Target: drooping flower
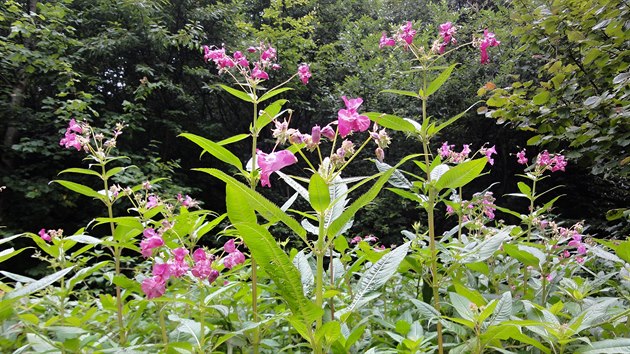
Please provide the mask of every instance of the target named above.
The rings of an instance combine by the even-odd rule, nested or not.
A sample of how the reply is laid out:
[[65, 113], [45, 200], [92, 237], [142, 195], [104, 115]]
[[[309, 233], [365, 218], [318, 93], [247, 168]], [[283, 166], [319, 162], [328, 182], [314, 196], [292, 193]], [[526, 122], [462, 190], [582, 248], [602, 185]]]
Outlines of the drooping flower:
[[484, 148], [480, 149], [480, 152], [484, 154], [485, 154], [486, 158], [487, 156], [488, 162], [491, 166], [492, 165], [494, 164], [494, 160], [491, 156], [494, 154], [495, 156], [497, 153], [496, 148], [493, 144], [493, 146], [489, 148]]
[[457, 30], [457, 27], [450, 22], [447, 22], [439, 25], [439, 34], [443, 40], [438, 49], [438, 51], [440, 54], [444, 53], [446, 47], [449, 43], [456, 44], [457, 40], [453, 37]]
[[382, 36], [379, 42], [379, 49], [381, 49], [388, 46], [395, 46], [396, 43], [395, 42], [394, 38], [387, 37], [387, 33], [383, 31]]
[[152, 195], [148, 197], [148, 200], [146, 204], [146, 208], [149, 209], [150, 209], [158, 205], [158, 198], [155, 196]]
[[152, 277], [144, 279], [141, 285], [142, 290], [146, 294], [148, 299], [160, 297], [163, 295], [166, 289], [166, 284], [161, 277], [157, 276]]
[[308, 82], [312, 75], [311, 76], [310, 68], [308, 64], [301, 64], [298, 68], [298, 75], [303, 84], [308, 84]]
[[480, 43], [481, 60], [481, 64], [485, 64], [489, 63], [489, 57], [487, 51], [487, 47], [495, 47], [500, 45], [500, 41], [497, 41], [494, 33], [490, 32], [485, 28], [483, 38]]
[[552, 172], [561, 171], [565, 171], [566, 165], [567, 167], [568, 162], [564, 156], [560, 154], [551, 154], [546, 150], [537, 156], [536, 161], [536, 167], [543, 171], [548, 169]]
[[338, 111], [338, 125], [339, 133], [343, 139], [349, 134], [353, 132], [362, 132], [368, 129], [370, 125], [370, 120], [367, 116], [358, 114], [357, 109], [363, 102], [362, 98], [348, 99], [344, 96], [342, 97], [346, 105], [346, 109], [342, 109]]
[[312, 129], [311, 134], [312, 143], [316, 145], [320, 143], [321, 139], [321, 128], [319, 125], [315, 125]]
[[401, 26], [395, 37], [402, 43], [404, 48], [408, 48], [408, 46], [412, 44], [414, 38], [417, 32], [412, 27], [412, 22], [410, 21], [409, 20], [406, 24]]
[[329, 139], [329, 140], [333, 140], [335, 136], [335, 130], [329, 125], [328, 125], [321, 129], [321, 135]]
[[288, 150], [284, 150], [267, 154], [257, 149], [257, 163], [261, 170], [261, 182], [262, 186], [272, 187], [271, 186], [269, 179], [272, 173], [297, 162], [297, 159], [293, 153]]
[[274, 60], [276, 57], [276, 49], [270, 46], [265, 50], [263, 52], [260, 58], [262, 62], [270, 61]]
[[440, 157], [445, 158], [446, 158], [450, 155], [451, 151], [451, 145], [448, 144], [448, 141], [445, 142], [444, 141], [441, 147], [440, 147], [438, 151], [440, 155]]
[[236, 251], [236, 248], [234, 239], [229, 239], [224, 245], [224, 251], [228, 253], [232, 253]]
[[381, 147], [377, 147], [375, 150], [375, 155], [377, 159], [379, 162], [383, 162], [385, 157], [385, 155], [384, 151]]
[[245, 259], [245, 257], [242, 252], [241, 252], [237, 249], [226, 257], [223, 259], [223, 263], [226, 268], [231, 269], [235, 266], [244, 263]]
[[160, 247], [164, 245], [164, 242], [161, 235], [152, 228], [148, 228], [143, 230], [143, 234], [144, 238], [140, 243], [141, 249], [141, 254], [146, 258], [150, 257], [154, 248]]
[[522, 150], [516, 154], [517, 158], [517, 162], [520, 164], [525, 165], [528, 163], [528, 159], [526, 156], [526, 149], [524, 149]]
[[158, 277], [162, 279], [165, 282], [169, 279], [170, 275], [170, 268], [169, 264], [165, 263], [155, 263], [153, 267], [152, 273], [154, 277]]
[[44, 240], [48, 242], [49, 242], [53, 239], [52, 238], [49, 232], [48, 232], [43, 228], [39, 231], [38, 235]]
[[267, 80], [269, 77], [267, 73], [265, 71], [261, 70], [258, 64], [257, 63], [251, 73], [251, 77], [255, 79]]

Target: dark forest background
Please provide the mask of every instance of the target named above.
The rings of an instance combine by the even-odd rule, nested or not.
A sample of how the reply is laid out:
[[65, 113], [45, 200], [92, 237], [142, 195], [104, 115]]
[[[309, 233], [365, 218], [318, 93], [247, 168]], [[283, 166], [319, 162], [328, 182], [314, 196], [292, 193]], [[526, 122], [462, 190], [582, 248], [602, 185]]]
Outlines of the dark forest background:
[[[409, 20], [419, 29], [417, 41], [429, 45], [437, 37], [437, 25], [450, 20], [460, 26], [456, 37], [465, 42], [488, 27], [502, 43], [491, 51], [491, 64], [480, 65], [477, 50], [470, 47], [452, 54], [448, 60], [460, 63], [454, 75], [434, 97], [428, 114], [443, 120], [457, 114], [478, 100], [487, 100], [488, 109], [472, 110], [435, 141], [434, 152], [443, 141], [478, 148], [485, 143], [495, 145], [499, 155], [490, 174], [478, 180], [470, 191], [484, 189], [492, 183], [498, 205], [525, 212], [526, 206], [504, 195], [516, 191], [515, 173], [522, 172], [513, 155], [525, 146], [531, 155], [539, 151], [563, 152], [571, 158], [566, 173], [554, 174], [548, 185], [562, 184], [555, 214], [567, 223], [583, 219], [590, 227], [587, 232], [606, 239], [628, 236], [628, 168], [630, 75], [628, 70], [630, 18], [617, 1], [545, 0], [443, 0], [347, 0], [221, 1], [189, 0], [2, 0], [0, 8], [0, 186], [7, 186], [0, 194], [0, 237], [27, 231], [63, 228], [69, 235], [103, 213], [102, 206], [50, 182], [60, 170], [81, 165], [82, 154], [61, 148], [59, 142], [70, 118], [89, 121], [94, 126], [110, 126], [122, 120], [129, 125], [117, 143], [122, 154], [128, 156], [136, 167], [118, 176], [116, 182], [127, 185], [159, 177], [168, 177], [159, 186], [163, 194], [187, 193], [202, 202], [204, 208], [220, 212], [224, 209], [223, 183], [190, 169], [196, 167], [227, 167], [207, 154], [200, 158], [200, 148], [177, 135], [189, 131], [216, 141], [248, 131], [250, 107], [221, 90], [217, 84], [231, 82], [203, 60], [202, 45], [224, 45], [229, 53], [263, 41], [275, 45], [283, 69], [272, 74], [270, 87], [290, 77], [302, 61], [310, 64], [313, 77], [308, 85], [294, 84], [286, 105], [295, 111], [292, 123], [304, 131], [316, 124], [324, 125], [335, 119], [343, 95], [364, 98], [364, 110], [392, 113], [406, 117], [418, 117], [419, 105], [404, 97], [379, 92], [385, 89], [409, 89], [414, 87], [414, 76], [400, 73], [411, 68], [404, 51], [379, 51], [378, 44], [382, 31], [390, 31]], [[418, 208], [386, 190], [359, 215], [349, 236], [374, 234], [385, 244], [397, 243], [401, 231], [420, 219]], [[421, 148], [413, 141], [395, 133], [385, 161], [392, 163]], [[281, 204], [292, 192], [278, 181], [265, 194]], [[355, 165], [350, 174], [364, 175], [376, 172], [374, 164], [366, 160]], [[490, 81], [499, 88], [484, 94], [478, 90]], [[248, 153], [247, 140], [236, 150], [244, 161]], [[29, 264], [17, 259], [2, 266], [22, 268]], [[274, 145], [268, 130], [262, 138], [262, 147]], [[450, 220], [440, 219], [437, 231], [448, 230]], [[299, 167], [289, 172], [300, 175]]]

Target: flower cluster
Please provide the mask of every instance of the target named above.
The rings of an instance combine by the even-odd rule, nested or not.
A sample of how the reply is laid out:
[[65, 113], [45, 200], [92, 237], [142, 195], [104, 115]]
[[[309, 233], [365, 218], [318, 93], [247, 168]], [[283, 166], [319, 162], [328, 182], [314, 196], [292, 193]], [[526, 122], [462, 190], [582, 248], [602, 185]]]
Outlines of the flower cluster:
[[[457, 203], [449, 203], [446, 207], [446, 215], [453, 215], [459, 212], [462, 216], [462, 221], [465, 222], [477, 219], [480, 215], [492, 221], [495, 217], [496, 206], [494, 205], [495, 199], [492, 192], [487, 191], [482, 193], [475, 193], [470, 201], [466, 200], [462, 200]], [[459, 209], [457, 210], [452, 206], [455, 206]]]
[[226, 268], [231, 269], [237, 265], [244, 263], [245, 257], [236, 247], [234, 239], [231, 239], [224, 244], [224, 251], [229, 254], [223, 259], [223, 263]]
[[383, 32], [379, 44], [379, 48], [383, 49], [381, 48], [388, 46], [394, 46], [399, 42], [405, 50], [412, 44], [417, 31], [412, 28], [412, 22], [408, 21], [406, 24], [402, 25], [396, 33], [391, 37], [387, 37], [387, 32]]
[[[550, 154], [546, 149], [543, 152], [537, 155], [535, 162], [535, 168], [538, 173], [541, 173], [549, 169], [552, 172], [560, 171], [564, 171], [568, 163], [564, 155], [558, 154]], [[526, 156], [526, 150], [524, 149], [516, 154], [517, 160], [519, 164], [527, 165], [528, 159]]]
[[43, 228], [37, 234], [44, 240], [48, 242], [51, 242], [53, 238], [59, 238], [63, 236], [63, 231], [62, 229], [54, 230], [47, 230]]
[[442, 39], [442, 41], [439, 45], [437, 52], [443, 54], [447, 45], [451, 44], [456, 45], [457, 41], [454, 36], [458, 28], [450, 22], [447, 22], [439, 25], [439, 34]]
[[[464, 144], [460, 152], [454, 151], [455, 145], [449, 145], [447, 140], [442, 145], [438, 150], [438, 152], [443, 162], [448, 162], [458, 164], [463, 162], [467, 160], [471, 151], [469, 144]], [[491, 165], [495, 164], [492, 155], [497, 155], [496, 147], [494, 146], [488, 148], [484, 146], [479, 149], [478, 153], [485, 155]]]
[[[253, 56], [255, 52], [259, 56], [251, 63], [246, 54], [240, 51], [234, 52], [231, 56], [226, 53], [224, 47], [219, 48], [215, 47], [203, 46], [204, 54], [204, 61], [213, 61], [220, 73], [227, 72], [233, 68], [249, 81], [269, 80], [269, 70], [278, 70], [282, 67], [277, 63], [277, 52], [275, 48], [262, 42], [258, 47], [252, 46], [248, 48], [246, 52]], [[311, 77], [310, 67], [306, 64], [301, 64], [296, 74], [303, 83], [306, 85]]]
[[[167, 249], [160, 253], [160, 260], [153, 264], [152, 277], [148, 277], [143, 280], [141, 286], [142, 289], [149, 299], [162, 296], [165, 292], [167, 283], [170, 278], [180, 278], [189, 273], [194, 277], [202, 281], [206, 281], [211, 284], [216, 281], [220, 274], [218, 270], [213, 267], [215, 259], [215, 255], [202, 248], [198, 248], [193, 252], [191, 257], [188, 257], [189, 251], [185, 248], [180, 247], [173, 249]], [[245, 262], [245, 257], [235, 246], [234, 240], [229, 240], [224, 246], [224, 251], [229, 254], [224, 258], [222, 262], [226, 269], [231, 269], [235, 266]], [[165, 262], [161, 261], [165, 258], [169, 259]], [[188, 259], [192, 258], [192, 262]]]
[[375, 150], [375, 154], [377, 158], [382, 163], [384, 159], [384, 150], [388, 147], [391, 142], [391, 140], [386, 130], [382, 129], [379, 130], [377, 123], [374, 123], [372, 131], [370, 131], [370, 137], [376, 142], [377, 146]]
[[60, 141], [60, 145], [68, 149], [70, 148], [74, 148], [79, 151], [86, 146], [89, 142], [88, 138], [82, 135], [89, 132], [89, 127], [85, 125], [78, 124], [75, 119], [71, 119], [65, 133], [63, 138]]

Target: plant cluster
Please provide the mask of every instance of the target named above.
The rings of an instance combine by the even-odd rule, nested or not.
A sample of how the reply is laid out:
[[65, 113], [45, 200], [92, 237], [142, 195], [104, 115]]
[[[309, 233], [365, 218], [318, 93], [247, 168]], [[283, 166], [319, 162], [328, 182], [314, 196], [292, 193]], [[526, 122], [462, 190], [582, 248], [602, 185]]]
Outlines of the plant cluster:
[[[528, 210], [518, 211], [497, 204], [492, 190], [470, 191], [469, 183], [483, 175], [495, 156], [505, 153], [486, 143], [474, 153], [470, 145], [434, 144], [440, 133], [463, 116], [466, 111], [441, 122], [426, 113], [432, 97], [449, 79], [457, 64], [446, 65], [451, 53], [471, 45], [479, 50], [481, 64], [489, 64], [491, 49], [501, 43], [485, 28], [468, 43], [460, 44], [454, 23], [440, 24], [438, 38], [426, 47], [418, 42], [412, 22], [406, 22], [390, 37], [384, 32], [378, 45], [384, 50], [390, 47], [412, 57], [414, 69], [410, 74], [419, 85], [415, 91], [390, 89], [382, 92], [404, 96], [419, 106], [419, 117], [405, 118], [387, 113], [362, 111], [363, 98], [342, 96], [335, 120], [304, 133], [291, 126], [293, 114], [286, 99], [271, 99], [292, 89], [288, 83], [296, 77], [305, 85], [312, 76], [309, 65], [302, 63], [287, 81], [268, 88], [269, 74], [280, 68], [275, 48], [266, 42], [228, 56], [224, 47], [204, 47], [204, 60], [213, 62], [219, 74], [230, 77], [236, 86], [220, 86], [253, 109], [248, 131], [216, 142], [188, 132], [180, 135], [228, 167], [195, 169], [225, 183], [225, 215], [203, 210], [191, 196], [160, 193], [159, 179], [126, 186], [111, 183], [111, 178], [131, 167], [128, 157], [116, 155], [117, 138], [123, 133], [124, 122], [102, 131], [72, 119], [59, 145], [85, 153], [89, 168], [72, 168], [60, 172], [88, 176], [98, 182], [98, 189], [68, 180], [54, 180], [58, 185], [101, 202], [107, 214], [71, 235], [52, 229], [16, 235], [0, 242], [27, 237], [37, 244], [36, 256], [48, 262], [54, 273], [37, 280], [4, 271], [0, 294], [1, 348], [15, 352], [116, 352], [125, 351], [183, 353], [233, 352], [438, 353], [528, 352], [551, 353], [629, 353], [630, 319], [629, 303], [630, 240], [602, 241], [589, 236], [583, 224], [565, 225], [550, 214], [556, 199], [548, 194], [556, 188], [540, 191], [540, 182], [568, 168], [564, 154], [545, 151], [533, 158], [524, 150], [514, 151], [514, 159], [525, 168], [513, 196], [529, 201]], [[354, 220], [383, 190], [416, 203], [422, 212], [397, 245], [378, 245], [376, 235], [351, 237]], [[403, 132], [419, 151], [388, 165], [385, 152], [392, 141], [391, 131]], [[258, 184], [271, 189], [277, 175], [294, 193], [279, 207], [257, 191]], [[347, 167], [372, 148], [377, 173], [367, 176], [350, 176]], [[437, 212], [458, 218], [457, 226], [440, 235], [436, 223]], [[230, 150], [231, 143], [251, 140], [251, 154], [245, 163]], [[274, 237], [272, 226], [281, 224], [291, 231], [296, 248]], [[269, 129], [276, 142], [271, 151], [261, 148], [260, 133]], [[204, 246], [202, 238], [220, 237], [223, 247], [216, 249]], [[498, 210], [519, 220], [513, 226], [495, 219]], [[10, 248], [0, 252], [1, 262], [25, 250]], [[287, 171], [301, 160], [304, 168], [292, 175]], [[99, 231], [107, 235], [99, 238], [87, 234]]]

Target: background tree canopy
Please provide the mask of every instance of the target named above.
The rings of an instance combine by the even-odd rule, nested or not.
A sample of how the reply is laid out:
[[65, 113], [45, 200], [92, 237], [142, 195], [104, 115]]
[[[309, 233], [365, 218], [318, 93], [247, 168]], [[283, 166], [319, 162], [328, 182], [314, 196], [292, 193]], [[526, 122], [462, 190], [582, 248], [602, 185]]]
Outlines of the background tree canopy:
[[[442, 136], [442, 141], [479, 147], [488, 142], [496, 143], [499, 157], [491, 176], [476, 187], [485, 188], [491, 179], [502, 182], [492, 188], [501, 205], [516, 202], [501, 196], [514, 190], [515, 154], [519, 149], [563, 151], [572, 159], [566, 175], [560, 178], [566, 195], [558, 205], [564, 219], [585, 220], [600, 237], [613, 237], [627, 232], [627, 220], [606, 221], [606, 210], [628, 207], [628, 94], [630, 87], [628, 51], [628, 5], [620, 0], [493, 1], [305, 0], [262, 1], [158, 0], [3, 0], [0, 10], [0, 182], [8, 188], [0, 194], [0, 233], [9, 234], [46, 227], [74, 230], [88, 221], [97, 205], [86, 205], [84, 200], [60, 187], [48, 183], [60, 169], [78, 164], [78, 155], [61, 148], [58, 143], [70, 117], [109, 127], [122, 120], [129, 126], [118, 145], [136, 166], [118, 177], [118, 183], [169, 176], [159, 188], [174, 195], [179, 192], [190, 193], [210, 209], [221, 211], [224, 198], [219, 183], [189, 170], [193, 167], [210, 167], [220, 163], [205, 155], [200, 162], [197, 148], [176, 135], [188, 131], [216, 140], [247, 131], [250, 108], [220, 90], [217, 85], [225, 81], [202, 57], [202, 44], [224, 46], [229, 53], [262, 41], [271, 43], [277, 48], [282, 69], [274, 74], [269, 85], [282, 82], [294, 73], [299, 63], [309, 62], [314, 76], [308, 86], [296, 87], [290, 104], [296, 126], [303, 129], [335, 120], [341, 96], [362, 97], [367, 111], [391, 112], [404, 117], [418, 117], [419, 103], [380, 90], [412, 88], [414, 76], [398, 74], [414, 65], [403, 60], [404, 53], [378, 50], [381, 31], [390, 31], [405, 21], [413, 21], [425, 44], [436, 38], [437, 24], [450, 21], [462, 26], [457, 38], [463, 43], [486, 28], [494, 30], [502, 45], [493, 52], [491, 65], [480, 65], [476, 49], [470, 48], [452, 55], [460, 64], [446, 86], [436, 94], [430, 115], [444, 120], [461, 112], [480, 99], [488, 100], [489, 110], [478, 103], [480, 115], [474, 109]], [[353, 230], [356, 234], [371, 233], [392, 244], [399, 240], [399, 231], [417, 221], [419, 211], [400, 207], [400, 200], [384, 191]], [[387, 153], [393, 161], [420, 148], [402, 135], [393, 134], [394, 143]], [[282, 201], [290, 192], [276, 187], [268, 195]], [[366, 161], [352, 173], [374, 170], [373, 164]], [[273, 145], [270, 132], [266, 131], [261, 144]], [[489, 81], [499, 88], [493, 91], [479, 90]], [[248, 152], [243, 144], [240, 158], [245, 159]]]

